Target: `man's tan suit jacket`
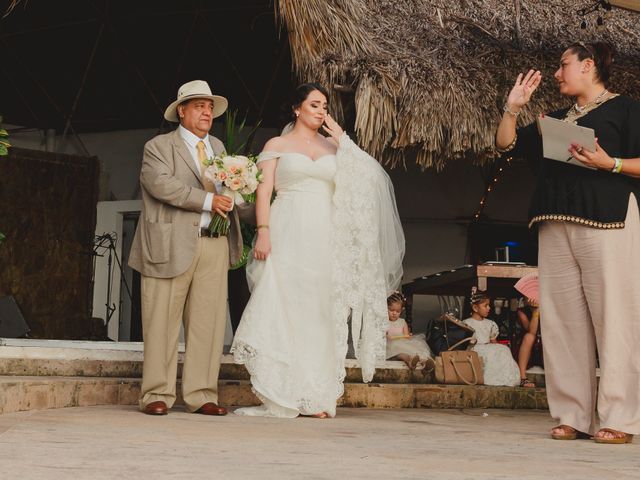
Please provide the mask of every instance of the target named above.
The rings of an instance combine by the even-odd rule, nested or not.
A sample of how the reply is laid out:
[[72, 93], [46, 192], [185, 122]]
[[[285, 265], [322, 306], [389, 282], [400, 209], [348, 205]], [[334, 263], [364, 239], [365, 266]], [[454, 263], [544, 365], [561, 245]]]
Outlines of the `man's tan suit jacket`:
[[[167, 134], [157, 136], [145, 144], [140, 177], [143, 205], [129, 258], [129, 266], [146, 276], [158, 278], [173, 278], [183, 273], [190, 267], [195, 255], [202, 209], [207, 192], [205, 190], [189, 150], [177, 130]], [[239, 261], [243, 249], [238, 213], [251, 222], [251, 213], [255, 211], [245, 204], [234, 208], [229, 214], [231, 225], [228, 237], [230, 264], [232, 265]], [[223, 143], [213, 136], [208, 136], [215, 155], [224, 152]]]

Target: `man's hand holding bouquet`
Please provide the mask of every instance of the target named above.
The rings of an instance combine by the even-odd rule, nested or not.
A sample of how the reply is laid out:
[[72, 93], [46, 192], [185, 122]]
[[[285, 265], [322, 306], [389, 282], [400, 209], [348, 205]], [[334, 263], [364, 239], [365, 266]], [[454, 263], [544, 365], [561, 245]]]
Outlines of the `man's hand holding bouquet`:
[[[224, 153], [206, 160], [206, 168], [204, 172], [205, 177], [212, 182], [222, 185], [221, 193], [231, 199], [234, 204], [241, 204], [247, 201], [251, 201], [262, 178], [262, 173], [257, 167], [255, 162], [256, 156], [232, 155]], [[215, 213], [209, 226], [210, 231], [226, 236], [231, 226], [228, 218], [219, 213]]]

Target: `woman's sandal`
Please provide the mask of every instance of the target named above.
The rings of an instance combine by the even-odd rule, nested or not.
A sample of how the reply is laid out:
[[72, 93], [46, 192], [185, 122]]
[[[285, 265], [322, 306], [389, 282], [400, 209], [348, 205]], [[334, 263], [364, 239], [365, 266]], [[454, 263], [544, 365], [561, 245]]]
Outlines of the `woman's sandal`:
[[534, 382], [525, 377], [520, 380], [520, 387], [527, 388], [535, 388], [536, 386]]
[[[596, 434], [593, 438], [594, 438], [595, 443], [610, 444], [621, 444], [632, 443], [633, 435], [620, 431], [608, 428], [601, 428]], [[612, 435], [611, 437], [598, 436], [603, 433], [608, 433]]]
[[[558, 425], [552, 429], [550, 435], [552, 439], [557, 440], [574, 440], [578, 438], [592, 438], [588, 434], [578, 431], [572, 427], [565, 425]], [[554, 430], [562, 430], [562, 433], [553, 433]]]

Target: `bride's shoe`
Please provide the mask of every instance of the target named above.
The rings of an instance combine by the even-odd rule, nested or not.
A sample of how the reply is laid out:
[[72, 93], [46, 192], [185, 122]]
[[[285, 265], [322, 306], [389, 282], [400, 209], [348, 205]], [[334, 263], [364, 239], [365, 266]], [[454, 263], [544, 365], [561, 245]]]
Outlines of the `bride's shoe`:
[[321, 412], [316, 414], [304, 415], [302, 414], [299, 416], [304, 417], [313, 418], [324, 419], [329, 418], [329, 415], [325, 412]]

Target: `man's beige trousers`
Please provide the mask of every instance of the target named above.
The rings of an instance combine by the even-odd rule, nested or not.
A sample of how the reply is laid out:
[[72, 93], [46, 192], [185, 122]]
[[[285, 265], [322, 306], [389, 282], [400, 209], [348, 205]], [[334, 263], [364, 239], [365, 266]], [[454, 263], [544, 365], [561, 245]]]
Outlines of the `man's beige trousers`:
[[184, 321], [186, 350], [182, 375], [182, 393], [187, 411], [193, 412], [208, 402], [218, 403], [218, 376], [223, 346], [227, 314], [227, 298], [228, 242], [226, 237], [213, 238], [201, 237], [198, 241], [194, 260], [186, 272], [176, 277], [166, 279], [141, 276], [141, 301], [144, 349], [143, 378], [140, 402], [141, 409], [151, 402], [164, 401], [170, 408], [176, 400], [176, 383], [180, 326]]

